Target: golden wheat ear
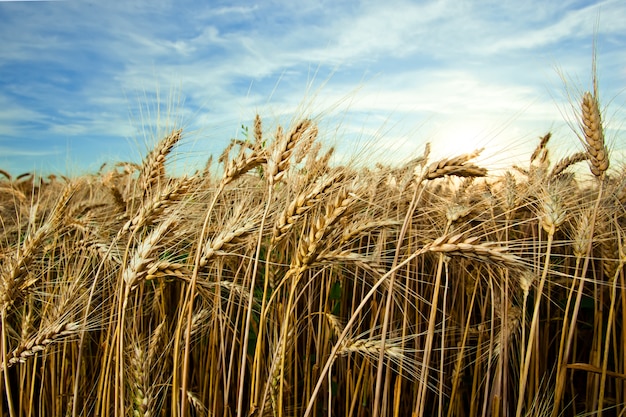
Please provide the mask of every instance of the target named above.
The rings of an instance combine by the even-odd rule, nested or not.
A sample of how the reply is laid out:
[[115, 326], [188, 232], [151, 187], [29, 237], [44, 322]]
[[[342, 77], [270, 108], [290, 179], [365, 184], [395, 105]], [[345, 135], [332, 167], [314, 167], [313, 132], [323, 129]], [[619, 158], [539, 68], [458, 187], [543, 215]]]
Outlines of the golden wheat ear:
[[549, 179], [554, 179], [558, 177], [568, 168], [573, 165], [578, 163], [589, 159], [589, 155], [584, 152], [578, 152], [574, 154], [564, 158], [558, 161], [553, 168], [549, 175]]
[[307, 212], [324, 198], [329, 189], [340, 182], [344, 177], [343, 172], [337, 172], [322, 180], [314, 185], [300, 192], [298, 196], [289, 203], [276, 220], [273, 228], [271, 242], [273, 245], [283, 240], [298, 220], [305, 216]]
[[178, 129], [173, 131], [158, 143], [157, 145], [144, 160], [142, 166], [139, 177], [139, 185], [144, 191], [144, 196], [148, 194], [150, 190], [160, 183], [164, 181], [165, 177], [165, 163], [167, 155], [171, 152], [174, 146], [179, 142], [182, 137], [182, 129]]
[[288, 136], [284, 135], [281, 128], [277, 133], [275, 141], [270, 151], [267, 163], [267, 177], [271, 185], [279, 182], [284, 176], [290, 165], [290, 159], [295, 148], [305, 133], [313, 124], [310, 120], [306, 119], [301, 121], [296, 125]]
[[451, 158], [446, 158], [431, 164], [419, 178], [418, 182], [425, 180], [432, 180], [446, 176], [469, 177], [483, 177], [487, 175], [487, 169], [469, 163], [469, 161], [477, 157], [483, 151], [480, 149], [470, 153]]
[[541, 166], [546, 162], [548, 154], [547, 145], [552, 135], [550, 132], [540, 138], [540, 142], [535, 150], [531, 156], [530, 160], [531, 164], [539, 158], [538, 162]]
[[607, 151], [605, 147], [604, 135], [599, 104], [596, 96], [586, 91], [583, 95], [581, 104], [582, 112], [582, 128], [584, 135], [586, 150], [589, 156], [591, 172], [598, 178], [602, 177], [604, 173], [609, 167], [609, 161]]
[[77, 323], [72, 322], [68, 323], [58, 323], [53, 325], [38, 332], [30, 338], [21, 342], [12, 352], [8, 353], [6, 360], [6, 367], [0, 364], [0, 368], [3, 372], [8, 368], [18, 363], [25, 363], [28, 359], [33, 357], [39, 352], [46, 350], [47, 347], [58, 341], [63, 340], [76, 335], [81, 326]]
[[[261, 150], [255, 148], [251, 149], [247, 144], [241, 143], [238, 156], [230, 160], [228, 157], [229, 152], [225, 152], [220, 156], [219, 161], [225, 164], [223, 177], [220, 182], [219, 188], [224, 189], [229, 184], [245, 174], [267, 162], [267, 157], [262, 154]], [[230, 147], [234, 146], [235, 142], [231, 142]], [[251, 150], [247, 154], [246, 150]]]

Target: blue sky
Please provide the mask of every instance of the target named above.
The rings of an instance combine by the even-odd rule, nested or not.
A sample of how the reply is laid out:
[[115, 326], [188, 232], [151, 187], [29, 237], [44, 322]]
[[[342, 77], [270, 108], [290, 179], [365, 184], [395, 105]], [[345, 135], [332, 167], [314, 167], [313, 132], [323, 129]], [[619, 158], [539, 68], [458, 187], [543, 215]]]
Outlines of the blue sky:
[[76, 174], [96, 171], [103, 162], [138, 161], [151, 145], [174, 126], [184, 127], [185, 139], [172, 162], [175, 169], [192, 170], [222, 149], [259, 112], [268, 126], [303, 116], [314, 117], [320, 124], [323, 142], [338, 146], [338, 159], [356, 155], [368, 162], [376, 156], [390, 163], [418, 156], [426, 142], [431, 142], [436, 154], [452, 156], [485, 145], [485, 158], [494, 165], [527, 158], [542, 134], [553, 131], [555, 159], [582, 148], [567, 122], [582, 92], [591, 88], [592, 43], [596, 36], [600, 95], [605, 110], [606, 134], [614, 159], [623, 160], [626, 136], [623, 128], [626, 72], [626, 2], [619, 0], [596, 1], [450, 1], [227, 1], [66, 1], [0, 1], [0, 167], [15, 175], [25, 172]]

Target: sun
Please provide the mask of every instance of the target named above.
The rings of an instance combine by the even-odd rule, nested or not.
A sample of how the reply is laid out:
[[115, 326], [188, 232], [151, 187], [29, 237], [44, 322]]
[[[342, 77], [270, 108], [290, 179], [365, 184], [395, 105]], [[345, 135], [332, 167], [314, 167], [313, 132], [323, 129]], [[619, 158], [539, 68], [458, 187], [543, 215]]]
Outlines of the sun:
[[486, 137], [487, 127], [481, 123], [464, 121], [465, 122], [454, 122], [443, 127], [437, 134], [437, 138], [432, 144], [433, 156], [441, 158], [449, 157], [472, 152], [485, 147], [490, 138]]
[[480, 155], [473, 159], [474, 163], [487, 169], [493, 173], [498, 172], [504, 167], [519, 159], [515, 152], [516, 146], [513, 139], [507, 139], [505, 132], [486, 121], [474, 120], [462, 120], [449, 123], [440, 127], [436, 133], [431, 143], [432, 149], [431, 161], [470, 153], [481, 150]]

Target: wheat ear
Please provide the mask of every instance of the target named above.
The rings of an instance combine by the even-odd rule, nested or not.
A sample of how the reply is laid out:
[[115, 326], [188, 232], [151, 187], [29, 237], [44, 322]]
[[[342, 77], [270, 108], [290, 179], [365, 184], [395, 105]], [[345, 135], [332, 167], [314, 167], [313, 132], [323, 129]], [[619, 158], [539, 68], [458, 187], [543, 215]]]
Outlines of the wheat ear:
[[249, 154], [245, 152], [247, 148], [244, 146], [240, 146], [240, 151], [237, 157], [226, 162], [226, 158], [221, 158], [225, 163], [225, 169], [219, 188], [222, 189], [227, 185], [240, 177], [249, 171], [261, 165], [266, 162], [267, 158], [255, 149]]
[[531, 164], [539, 157], [540, 157], [539, 161], [538, 161], [540, 165], [544, 165], [546, 163], [548, 154], [547, 145], [551, 137], [551, 133], [550, 132], [540, 138], [540, 142], [537, 147], [533, 152], [530, 159]]
[[123, 279], [126, 284], [128, 289], [132, 290], [152, 272], [156, 274], [156, 271], [151, 271], [150, 267], [154, 260], [153, 255], [156, 249], [163, 243], [162, 241], [167, 233], [170, 232], [177, 222], [174, 216], [169, 216], [166, 220], [161, 223], [145, 238], [142, 241], [135, 250], [130, 262], [124, 270], [122, 274]]
[[349, 243], [354, 240], [365, 235], [374, 229], [394, 227], [401, 226], [403, 222], [396, 220], [374, 220], [370, 221], [366, 221], [357, 224], [353, 224], [346, 228], [344, 230], [341, 237], [340, 246]]
[[257, 226], [257, 221], [248, 221], [240, 226], [230, 229], [224, 230], [212, 239], [207, 240], [202, 250], [202, 254], [199, 265], [202, 267], [206, 266], [211, 259], [217, 255], [219, 255], [221, 250], [225, 248], [225, 246], [234, 244], [250, 234]]
[[154, 194], [151, 198], [147, 199], [145, 204], [139, 210], [123, 227], [120, 232], [124, 233], [128, 231], [136, 231], [147, 225], [154, 223], [168, 208], [185, 197], [188, 193], [195, 178], [189, 178], [183, 177], [179, 179], [169, 181], [159, 192]]
[[259, 114], [255, 114], [254, 125], [254, 132], [255, 146], [258, 150], [259, 149], [263, 147], [262, 121]]
[[15, 349], [10, 353], [7, 359], [7, 368], [19, 363], [23, 363], [29, 358], [34, 356], [38, 352], [43, 351], [54, 342], [77, 334], [79, 327], [79, 323], [62, 323], [40, 332], [23, 342]]
[[294, 262], [292, 266], [292, 272], [296, 272], [296, 276], [301, 273], [310, 265], [315, 261], [320, 252], [319, 245], [328, 234], [334, 224], [346, 211], [354, 202], [355, 198], [346, 190], [342, 190], [337, 196], [333, 202], [326, 207], [325, 214], [314, 219], [311, 224], [308, 235], [303, 237], [300, 242]]
[[486, 175], [487, 171], [485, 168], [479, 167], [473, 164], [468, 164], [469, 160], [476, 158], [483, 149], [474, 152], [451, 158], [447, 158], [431, 164], [422, 175], [417, 177], [419, 183], [423, 180], [432, 180], [446, 176], [469, 177], [482, 177]]
[[164, 181], [165, 177], [165, 161], [167, 156], [176, 144], [182, 138], [182, 129], [172, 131], [172, 132], [158, 143], [156, 147], [150, 152], [143, 162], [139, 177], [138, 185], [144, 190], [144, 197], [148, 194], [154, 186]]
[[589, 92], [584, 92], [582, 100], [582, 125], [587, 153], [589, 154], [590, 166], [591, 172], [597, 177], [602, 177], [603, 173], [609, 168], [609, 161], [605, 145], [603, 128], [601, 119], [601, 115], [597, 98]]
[[149, 366], [146, 353], [143, 348], [136, 344], [131, 347], [132, 351], [129, 356], [129, 371], [132, 383], [131, 389], [133, 408], [133, 415], [144, 417], [148, 417], [152, 415], [149, 408], [151, 402], [152, 393], [153, 389], [150, 384], [149, 371]]
[[427, 251], [445, 253], [451, 255], [458, 255], [463, 257], [475, 259], [501, 266], [516, 269], [523, 269], [522, 259], [507, 252], [507, 248], [489, 243], [483, 243], [479, 244], [475, 243], [478, 238], [473, 238], [463, 239], [462, 233], [451, 237], [443, 236], [423, 248], [422, 253]]
[[565, 171], [566, 169], [575, 164], [589, 159], [589, 155], [584, 152], [578, 152], [568, 157], [564, 158], [557, 162], [548, 176], [552, 179], [557, 177]]
[[290, 164], [290, 158], [298, 142], [302, 137], [305, 132], [312, 124], [311, 120], [306, 119], [299, 122], [288, 136], [283, 135], [282, 130], [279, 128], [276, 135], [276, 138], [270, 151], [270, 155], [267, 161], [267, 177], [270, 184], [275, 184], [283, 178]]
[[344, 176], [342, 172], [338, 172], [315, 185], [312, 189], [301, 192], [287, 207], [280, 215], [274, 225], [271, 243], [276, 244], [282, 240], [292, 228], [294, 224], [306, 214], [325, 194], [328, 189], [342, 180]]

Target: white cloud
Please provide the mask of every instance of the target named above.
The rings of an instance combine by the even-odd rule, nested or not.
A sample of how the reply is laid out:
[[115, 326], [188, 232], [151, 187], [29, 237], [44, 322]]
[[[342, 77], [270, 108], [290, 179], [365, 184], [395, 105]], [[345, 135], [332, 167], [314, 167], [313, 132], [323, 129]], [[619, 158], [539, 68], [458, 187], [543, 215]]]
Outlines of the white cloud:
[[0, 152], [3, 158], [7, 159], [15, 157], [34, 157], [39, 158], [59, 155], [63, 153], [58, 150], [44, 150], [26, 149], [22, 149], [11, 146], [12, 147], [4, 146], [0, 146]]

